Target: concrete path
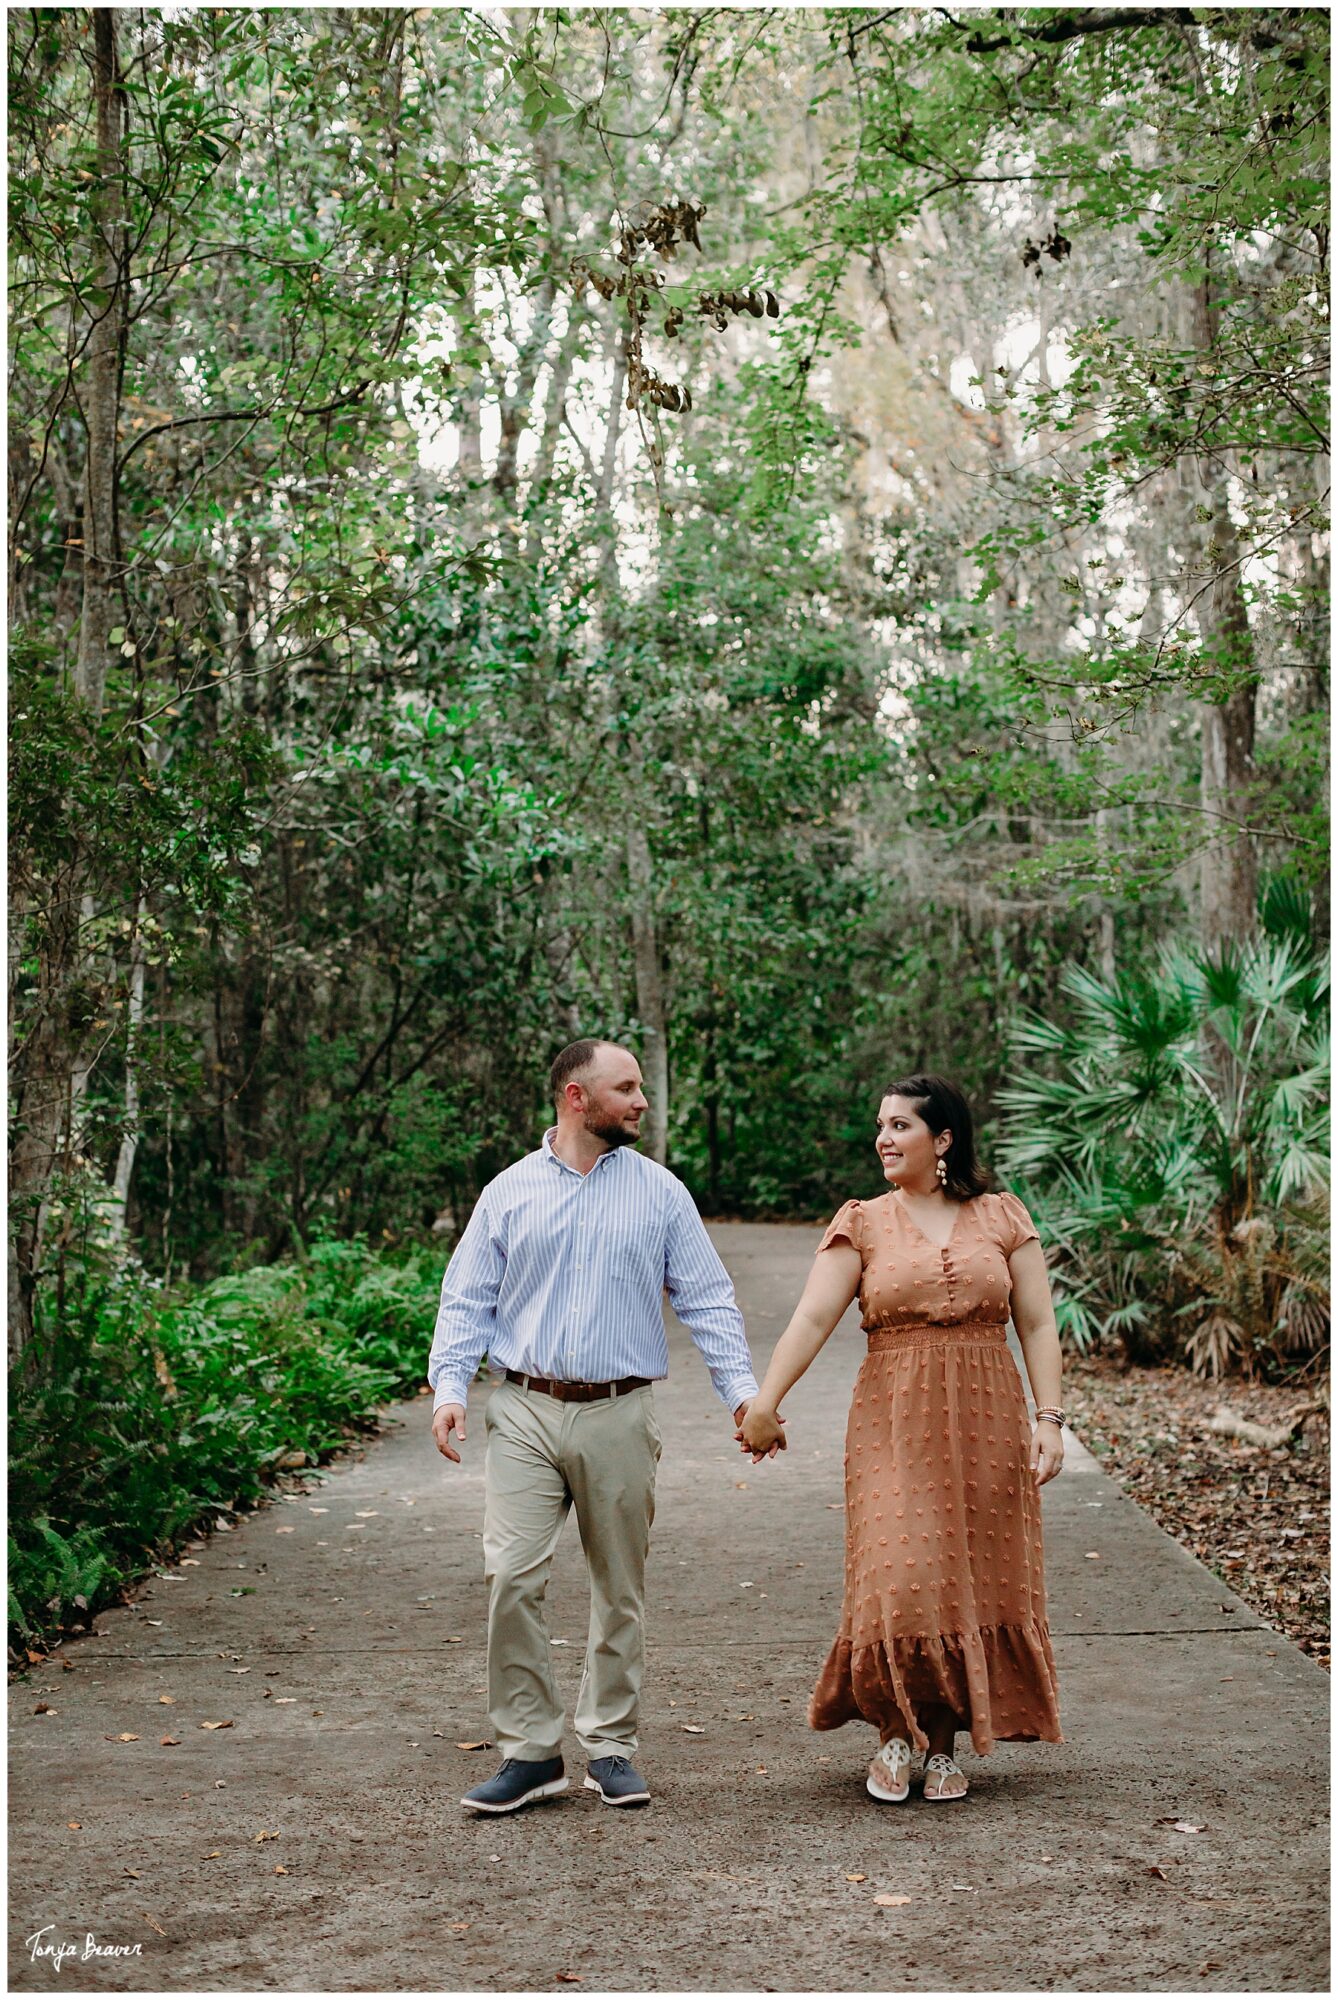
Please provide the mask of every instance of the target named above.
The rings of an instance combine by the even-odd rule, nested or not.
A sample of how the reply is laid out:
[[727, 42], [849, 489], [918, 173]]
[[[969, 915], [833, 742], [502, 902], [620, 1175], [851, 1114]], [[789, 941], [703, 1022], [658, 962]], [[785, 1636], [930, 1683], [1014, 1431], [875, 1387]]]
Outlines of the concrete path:
[[[961, 1751], [974, 1788], [964, 1806], [878, 1808], [862, 1790], [872, 1731], [808, 1732], [803, 1705], [837, 1623], [841, 1592], [843, 1423], [863, 1342], [852, 1315], [791, 1399], [789, 1455], [755, 1468], [740, 1457], [691, 1342], [675, 1330], [671, 1378], [658, 1395], [665, 1444], [651, 1562], [649, 1651], [641, 1762], [656, 1792], [649, 1811], [616, 1814], [578, 1786], [554, 1803], [496, 1822], [465, 1816], [458, 1795], [495, 1763], [485, 1737], [482, 1556], [483, 1392], [474, 1398], [465, 1466], [450, 1468], [430, 1446], [427, 1399], [397, 1408], [391, 1433], [317, 1489], [245, 1520], [69, 1648], [75, 1672], [39, 1671], [11, 1690], [10, 1990], [650, 1990], [1327, 1990], [1327, 1678], [1132, 1505], [1079, 1447], [1044, 1496], [1050, 1602], [1067, 1744], [1003, 1746], [986, 1762]], [[759, 1365], [797, 1298], [816, 1231], [731, 1224], [713, 1232], [738, 1284]], [[586, 1615], [579, 1546], [569, 1525], [549, 1598], [559, 1684], [575, 1698]], [[59, 1972], [24, 1942], [41, 1929], [43, 1945], [76, 1947]], [[90, 1931], [100, 1947], [139, 1946], [137, 1957], [83, 1957]]]

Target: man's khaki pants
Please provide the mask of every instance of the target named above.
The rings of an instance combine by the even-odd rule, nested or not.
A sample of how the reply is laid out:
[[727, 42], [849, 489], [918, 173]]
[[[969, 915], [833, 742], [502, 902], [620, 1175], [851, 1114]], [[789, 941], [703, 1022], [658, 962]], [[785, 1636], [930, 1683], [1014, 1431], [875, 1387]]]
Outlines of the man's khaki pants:
[[538, 1761], [561, 1754], [564, 1713], [555, 1688], [543, 1605], [556, 1546], [569, 1510], [575, 1508], [592, 1594], [585, 1667], [574, 1717], [577, 1738], [590, 1758], [634, 1753], [643, 1659], [644, 1576], [661, 1444], [650, 1387], [591, 1402], [566, 1402], [506, 1380], [495, 1386], [486, 1408], [485, 1574], [489, 1585], [488, 1644], [489, 1709], [494, 1741], [504, 1757]]

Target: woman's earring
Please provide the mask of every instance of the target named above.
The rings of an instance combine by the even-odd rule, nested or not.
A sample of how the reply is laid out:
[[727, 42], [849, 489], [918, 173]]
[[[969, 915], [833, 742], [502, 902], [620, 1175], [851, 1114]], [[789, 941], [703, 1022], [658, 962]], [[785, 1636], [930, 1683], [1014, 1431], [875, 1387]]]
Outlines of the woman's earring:
[[940, 1186], [946, 1190], [948, 1179], [948, 1173], [945, 1156], [941, 1155], [937, 1158], [936, 1173]]

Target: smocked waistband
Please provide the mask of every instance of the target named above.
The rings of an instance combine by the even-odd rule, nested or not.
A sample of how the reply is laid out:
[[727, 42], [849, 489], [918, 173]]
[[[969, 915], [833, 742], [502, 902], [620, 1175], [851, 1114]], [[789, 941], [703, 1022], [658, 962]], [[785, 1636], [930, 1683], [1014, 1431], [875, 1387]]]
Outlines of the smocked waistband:
[[944, 1323], [927, 1322], [909, 1323], [866, 1329], [869, 1352], [876, 1352], [905, 1346], [929, 1344], [986, 1344], [1007, 1345], [1007, 1322], [970, 1320]]

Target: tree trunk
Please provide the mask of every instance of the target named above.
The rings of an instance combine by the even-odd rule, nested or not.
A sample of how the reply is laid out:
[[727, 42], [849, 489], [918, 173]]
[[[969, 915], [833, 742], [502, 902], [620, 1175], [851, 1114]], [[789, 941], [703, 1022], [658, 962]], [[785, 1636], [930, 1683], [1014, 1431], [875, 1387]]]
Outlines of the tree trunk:
[[83, 599], [76, 674], [76, 688], [94, 717], [102, 712], [108, 666], [108, 633], [112, 624], [117, 569], [116, 528], [116, 457], [125, 310], [124, 231], [122, 216], [122, 92], [120, 88], [116, 9], [93, 9], [96, 136], [96, 179], [90, 199], [94, 285], [88, 296], [91, 303], [83, 402], [87, 430], [83, 522]]
[[[115, 479], [123, 337], [127, 306], [122, 178], [124, 166], [123, 96], [119, 72], [117, 9], [92, 10], [96, 172], [90, 196], [89, 265], [94, 279], [85, 299], [90, 318], [81, 396], [87, 434], [83, 487], [82, 606], [73, 686], [96, 724], [105, 700], [117, 559]], [[89, 971], [81, 940], [83, 915], [92, 914], [90, 899], [80, 888], [82, 861], [74, 825], [72, 862], [61, 880], [48, 885], [49, 916], [39, 948], [35, 997], [14, 1067], [12, 1096], [16, 1117], [10, 1156], [11, 1237], [9, 1350], [12, 1361], [22, 1355], [32, 1337], [35, 1299], [52, 1178], [74, 1149], [74, 1125], [90, 1066], [88, 1020], [97, 1013], [90, 990], [80, 993], [80, 975]]]
[[139, 1081], [140, 1045], [144, 1007], [146, 964], [144, 929], [146, 906], [141, 895], [136, 914], [127, 1000], [123, 1129], [113, 1180], [109, 1219], [113, 1235], [119, 1240], [125, 1235], [130, 1186], [140, 1135], [140, 1098]]
[[[662, 974], [654, 912], [654, 876], [652, 859], [642, 816], [634, 809], [625, 839], [630, 892], [637, 1010], [642, 1026], [641, 1062], [649, 1104], [644, 1141], [646, 1152], [662, 1165], [666, 1162], [669, 1089], [666, 1024]], [[639, 746], [629, 745], [633, 771], [641, 777], [641, 759]]]
[[[628, 766], [627, 825], [624, 844], [630, 904], [637, 1014], [642, 1026], [641, 1064], [650, 1103], [643, 1141], [648, 1154], [662, 1164], [666, 1162], [669, 1090], [664, 989], [655, 914], [654, 864], [646, 831], [644, 760], [639, 739], [629, 734], [627, 741]], [[595, 500], [606, 537], [602, 566], [604, 643], [612, 645], [618, 630], [619, 582], [616, 555], [616, 529], [612, 501], [617, 447], [627, 370], [626, 350], [620, 338], [614, 356], [608, 425]]]
[[[1254, 765], [1257, 678], [1253, 641], [1241, 581], [1242, 551], [1228, 502], [1227, 475], [1219, 459], [1203, 454], [1196, 461], [1203, 510], [1208, 516], [1203, 550], [1208, 579], [1195, 604], [1203, 655], [1221, 681], [1221, 697], [1201, 703], [1201, 804], [1208, 817], [1209, 837], [1201, 858], [1200, 935], [1206, 949], [1250, 936], [1256, 922], [1257, 854], [1253, 836], [1243, 830], [1250, 816]], [[1211, 297], [1211, 270], [1191, 294], [1189, 317], [1192, 345], [1210, 358], [1216, 346], [1216, 310]]]

